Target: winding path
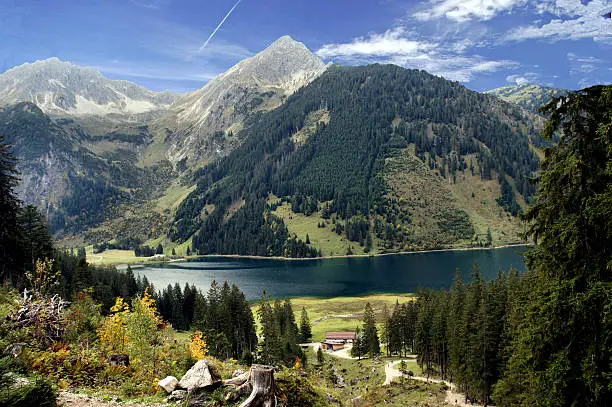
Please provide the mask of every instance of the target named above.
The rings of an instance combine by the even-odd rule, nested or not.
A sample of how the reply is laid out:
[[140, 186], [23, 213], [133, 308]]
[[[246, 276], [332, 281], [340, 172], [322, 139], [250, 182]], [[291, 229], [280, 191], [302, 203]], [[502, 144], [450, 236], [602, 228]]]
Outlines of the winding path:
[[[451, 406], [472, 407], [472, 404], [465, 403], [465, 396], [457, 392], [454, 384], [444, 380], [418, 376], [413, 376], [409, 379], [431, 383], [438, 383], [447, 385], [446, 397], [445, 401]], [[383, 386], [387, 386], [394, 380], [402, 376], [401, 372], [396, 367], [396, 365], [400, 364], [402, 360], [397, 360], [387, 363], [385, 366], [385, 371], [386, 377]], [[403, 360], [407, 362], [410, 360]]]

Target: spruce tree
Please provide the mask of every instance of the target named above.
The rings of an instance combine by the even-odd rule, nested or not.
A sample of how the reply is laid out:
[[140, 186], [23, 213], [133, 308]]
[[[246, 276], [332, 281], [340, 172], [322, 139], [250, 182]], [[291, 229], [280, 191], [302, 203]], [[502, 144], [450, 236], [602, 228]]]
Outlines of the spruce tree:
[[[533, 274], [530, 300], [523, 305], [524, 317], [514, 341], [514, 348], [503, 379], [496, 394], [498, 405], [510, 405], [503, 396], [511, 391], [517, 394], [514, 404], [540, 406], [606, 406], [612, 399], [612, 317], [612, 274], [610, 270], [612, 255], [612, 131], [612, 86], [595, 86], [555, 99], [543, 109], [550, 116], [542, 135], [550, 139], [559, 129], [561, 136], [557, 145], [546, 150], [537, 181], [539, 185], [536, 204], [525, 215], [531, 226], [527, 234], [538, 244], [527, 254], [528, 273]], [[521, 370], [525, 371], [523, 379], [517, 372]]]
[[27, 205], [21, 212], [18, 221], [19, 226], [21, 230], [21, 244], [25, 259], [25, 265], [27, 270], [33, 270], [37, 260], [53, 257], [54, 253], [52, 236], [49, 231], [48, 224], [46, 219], [34, 205]]
[[16, 196], [15, 189], [18, 183], [18, 174], [16, 170], [16, 160], [9, 150], [9, 146], [4, 142], [4, 138], [0, 134], [0, 243], [0, 280], [15, 283], [17, 279], [17, 273], [20, 269], [21, 258], [19, 246], [20, 229], [18, 223], [18, 219], [20, 211], [20, 202]]
[[300, 332], [300, 342], [305, 343], [309, 342], [312, 337], [311, 325], [308, 316], [307, 312], [304, 307], [302, 309], [299, 328]]
[[366, 352], [369, 356], [375, 356], [380, 354], [380, 345], [378, 335], [378, 331], [376, 325], [375, 315], [373, 310], [369, 302], [367, 302], [364, 310], [363, 321], [363, 339]]

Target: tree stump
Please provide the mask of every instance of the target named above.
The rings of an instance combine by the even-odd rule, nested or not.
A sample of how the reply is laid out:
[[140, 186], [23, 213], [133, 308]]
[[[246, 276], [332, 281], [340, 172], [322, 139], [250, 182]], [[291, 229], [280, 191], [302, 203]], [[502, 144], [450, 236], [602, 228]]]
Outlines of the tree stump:
[[250, 370], [250, 381], [252, 385], [252, 390], [250, 396], [239, 407], [274, 407], [277, 405], [277, 401], [275, 391], [274, 368], [270, 366], [257, 365], [253, 365]]

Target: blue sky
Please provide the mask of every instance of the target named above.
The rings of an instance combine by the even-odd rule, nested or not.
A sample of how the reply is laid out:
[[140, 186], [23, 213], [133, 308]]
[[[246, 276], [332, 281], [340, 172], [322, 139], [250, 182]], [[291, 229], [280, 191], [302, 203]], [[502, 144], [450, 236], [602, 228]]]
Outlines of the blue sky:
[[[77, 64], [95, 67], [109, 78], [130, 80], [154, 90], [168, 89], [179, 92], [195, 90], [243, 58], [253, 55], [281, 36], [287, 34], [304, 43], [325, 60], [344, 64], [393, 63], [409, 68], [419, 68], [463, 83], [474, 90], [484, 90], [513, 83], [536, 83], [573, 89], [612, 81], [612, 0], [323, 0], [241, 0], [237, 5], [236, 0], [0, 0], [0, 72], [20, 64], [54, 56]], [[207, 44], [203, 46], [225, 16], [225, 21]]]

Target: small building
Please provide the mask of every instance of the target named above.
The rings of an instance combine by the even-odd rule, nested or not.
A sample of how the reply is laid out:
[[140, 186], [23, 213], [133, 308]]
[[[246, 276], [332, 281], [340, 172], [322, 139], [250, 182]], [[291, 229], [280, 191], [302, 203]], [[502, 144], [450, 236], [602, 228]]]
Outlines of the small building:
[[344, 342], [340, 340], [325, 340], [325, 341], [321, 343], [321, 349], [324, 350], [328, 350], [335, 351], [343, 349], [345, 346], [345, 342]]
[[325, 341], [323, 342], [332, 341], [339, 341], [342, 343], [353, 343], [355, 339], [355, 332], [327, 332], [325, 337]]

